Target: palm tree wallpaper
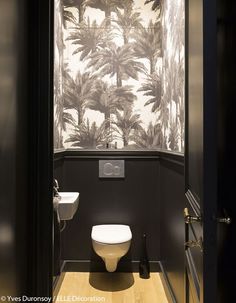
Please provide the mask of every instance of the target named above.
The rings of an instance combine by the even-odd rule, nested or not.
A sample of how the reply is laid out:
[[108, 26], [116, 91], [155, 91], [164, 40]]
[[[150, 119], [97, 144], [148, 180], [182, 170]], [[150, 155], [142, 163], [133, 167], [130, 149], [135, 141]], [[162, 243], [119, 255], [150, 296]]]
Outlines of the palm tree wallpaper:
[[99, 149], [115, 148], [129, 150], [151, 150], [160, 149], [183, 152], [184, 146], [184, 0], [55, 0], [54, 81], [54, 148]]

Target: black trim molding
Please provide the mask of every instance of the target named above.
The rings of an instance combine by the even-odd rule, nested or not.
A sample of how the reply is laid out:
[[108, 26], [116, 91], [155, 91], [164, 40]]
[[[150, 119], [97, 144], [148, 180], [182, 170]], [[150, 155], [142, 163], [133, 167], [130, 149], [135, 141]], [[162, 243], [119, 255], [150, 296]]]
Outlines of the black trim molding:
[[160, 260], [159, 262], [160, 270], [161, 273], [160, 277], [166, 294], [168, 301], [168, 302], [173, 303], [177, 303], [174, 292], [169, 281], [168, 277], [163, 264]]
[[[64, 264], [63, 269], [64, 272], [106, 272], [105, 266], [103, 260], [99, 261], [81, 260], [64, 260]], [[139, 261], [124, 261], [120, 260], [118, 264], [117, 272], [138, 272], [139, 270]], [[150, 261], [150, 271], [153, 272], [160, 272], [160, 268], [159, 261]]]
[[54, 161], [65, 159], [79, 158], [92, 159], [108, 159], [106, 158], [113, 159], [111, 158], [120, 159], [159, 159], [165, 162], [170, 162], [177, 165], [184, 166], [184, 154], [180, 153], [176, 153], [163, 151], [159, 150], [149, 150], [151, 151], [143, 150], [132, 151], [118, 150], [92, 150], [64, 149], [54, 151]]
[[197, 271], [193, 257], [191, 252], [188, 248], [185, 252], [186, 262], [186, 268], [189, 282], [192, 290], [194, 290], [199, 301], [200, 303], [200, 280], [199, 282]]
[[200, 204], [199, 203], [195, 197], [192, 193], [190, 189], [188, 189], [186, 193], [185, 194], [185, 195], [187, 199], [187, 200], [191, 206], [191, 207], [197, 216], [200, 216], [201, 214]]
[[65, 272], [64, 267], [65, 269], [65, 262], [63, 261], [61, 268], [61, 274], [58, 276], [54, 278], [53, 285], [53, 295], [54, 297], [57, 296], [62, 284], [63, 280], [64, 280]]

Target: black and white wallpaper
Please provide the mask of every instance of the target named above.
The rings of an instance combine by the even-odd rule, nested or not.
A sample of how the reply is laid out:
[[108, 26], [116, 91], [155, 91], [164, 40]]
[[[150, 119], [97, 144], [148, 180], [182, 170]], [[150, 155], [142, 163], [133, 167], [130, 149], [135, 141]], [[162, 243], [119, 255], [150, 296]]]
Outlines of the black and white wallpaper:
[[183, 152], [184, 146], [184, 0], [64, 0], [55, 0], [55, 26], [54, 107], [55, 120], [54, 133], [54, 149], [62, 148], [95, 149], [113, 148], [122, 149], [162, 149]]

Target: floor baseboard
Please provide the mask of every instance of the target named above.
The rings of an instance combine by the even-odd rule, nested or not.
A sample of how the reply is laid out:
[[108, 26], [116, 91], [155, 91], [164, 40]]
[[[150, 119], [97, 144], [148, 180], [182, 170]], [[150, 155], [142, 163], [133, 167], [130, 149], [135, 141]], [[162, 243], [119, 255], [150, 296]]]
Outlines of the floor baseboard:
[[[68, 272], [106, 272], [105, 266], [103, 261], [77, 260], [64, 260], [65, 265], [63, 271]], [[120, 261], [118, 264], [117, 271], [120, 272], [138, 272], [139, 270], [139, 261]], [[149, 262], [150, 266], [150, 271], [153, 272], [160, 272], [160, 266], [158, 261], [151, 261]]]

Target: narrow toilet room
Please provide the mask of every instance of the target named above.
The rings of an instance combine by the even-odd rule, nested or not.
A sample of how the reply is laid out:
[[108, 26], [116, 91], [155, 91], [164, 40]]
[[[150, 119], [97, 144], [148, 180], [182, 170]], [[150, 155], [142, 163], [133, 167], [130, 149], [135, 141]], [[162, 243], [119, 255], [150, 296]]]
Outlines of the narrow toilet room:
[[[183, 271], [183, 257], [182, 246], [172, 249], [173, 237], [177, 237], [175, 241], [183, 241], [184, 233], [184, 223], [179, 230], [169, 230], [162, 217], [169, 209], [172, 197], [184, 207], [183, 169], [184, 135], [185, 17], [184, 1], [130, 0], [119, 1], [101, 0], [55, 0], [54, 5], [54, 262], [54, 276], [53, 280], [54, 294], [54, 301], [58, 303], [64, 300], [87, 301], [114, 303], [146, 303], [153, 302], [166, 303], [172, 297], [170, 283], [177, 280], [176, 293], [181, 299], [184, 282], [176, 273], [171, 273], [171, 267], [179, 268], [179, 272]], [[170, 214], [170, 220], [176, 220], [173, 207]]]
[[95, 302], [116, 303], [236, 303], [235, 229], [236, 223], [235, 183], [236, 177], [236, 155], [233, 145], [235, 136], [236, 90], [235, 76], [236, 56], [236, 1], [228, 0], [5, 0], [0, 2], [0, 302], [32, 302], [65, 303]]

